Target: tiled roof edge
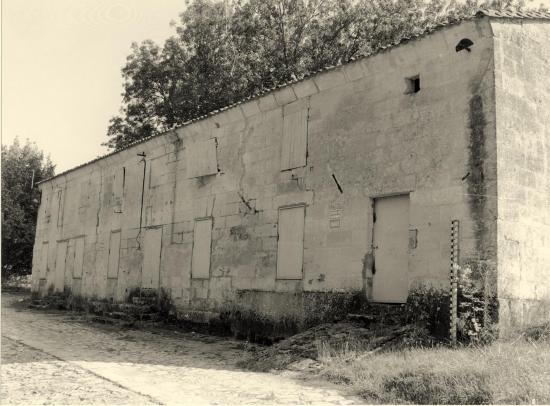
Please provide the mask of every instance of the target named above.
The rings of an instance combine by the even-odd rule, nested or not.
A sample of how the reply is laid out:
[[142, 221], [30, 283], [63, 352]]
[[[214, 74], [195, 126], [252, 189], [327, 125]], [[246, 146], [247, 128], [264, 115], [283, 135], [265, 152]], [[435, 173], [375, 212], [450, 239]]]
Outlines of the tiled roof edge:
[[486, 16], [492, 18], [502, 18], [525, 19], [539, 19], [550, 20], [550, 12], [546, 11], [535, 10], [521, 11], [510, 9], [501, 10], [487, 9], [480, 9], [476, 15]]
[[507, 10], [502, 11], [485, 9], [481, 9], [473, 15], [458, 19], [450, 19], [446, 22], [427, 27], [424, 31], [409, 37], [404, 37], [397, 41], [389, 45], [381, 47], [370, 53], [353, 57], [346, 61], [332, 66], [327, 66], [303, 76], [303, 77], [277, 85], [271, 88], [264, 89], [234, 103], [217, 109], [189, 120], [181, 124], [175, 125], [171, 128], [163, 132], [154, 134], [131, 143], [122, 148], [120, 148], [62, 172], [47, 179], [36, 183], [39, 184], [47, 182], [88, 165], [145, 142], [196, 122], [209, 118], [232, 108], [261, 97], [274, 91], [300, 82], [316, 76], [321, 73], [346, 65], [353, 62], [369, 58], [378, 54], [392, 49], [404, 43], [422, 38], [440, 29], [450, 26], [457, 25], [465, 21], [483, 17], [496, 18], [542, 19], [550, 20], [550, 12], [540, 11], [526, 11], [526, 12]]

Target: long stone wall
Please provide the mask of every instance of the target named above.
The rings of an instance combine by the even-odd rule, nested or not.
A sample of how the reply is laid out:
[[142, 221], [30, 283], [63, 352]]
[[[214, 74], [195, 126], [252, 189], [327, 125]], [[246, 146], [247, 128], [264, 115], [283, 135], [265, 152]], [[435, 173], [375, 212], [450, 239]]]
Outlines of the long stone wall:
[[[461, 261], [481, 257], [494, 259], [496, 251], [496, 228], [491, 213], [496, 214], [496, 171], [492, 31], [485, 17], [441, 29], [419, 40], [409, 42], [369, 58], [330, 70], [129, 148], [42, 184], [42, 202], [39, 214], [33, 266], [33, 290], [44, 292], [67, 288], [80, 295], [124, 300], [135, 287], [164, 287], [179, 308], [210, 312], [236, 309], [253, 312], [272, 319], [289, 318], [299, 323], [326, 318], [353, 302], [354, 295], [368, 295], [373, 221], [373, 198], [403, 193], [410, 193], [409, 228], [412, 238], [408, 259], [409, 290], [421, 284], [448, 290], [450, 250], [450, 221], [457, 218], [461, 223]], [[280, 207], [305, 205], [303, 276], [299, 279], [277, 279], [278, 219]], [[197, 219], [212, 219], [209, 277], [193, 278], [192, 257]], [[294, 129], [304, 125], [307, 137], [306, 165], [281, 171], [282, 153], [299, 162], [303, 145], [284, 146], [285, 124], [296, 119]], [[470, 52], [455, 52], [455, 45], [465, 37], [475, 42]], [[407, 78], [420, 77], [420, 91], [412, 94]], [[155, 268], [158, 258], [158, 276], [143, 270]], [[200, 171], [205, 176], [190, 177], [192, 171]], [[160, 244], [150, 243], [160, 235]], [[118, 261], [110, 252], [119, 251]], [[480, 193], [490, 198], [476, 199]]]

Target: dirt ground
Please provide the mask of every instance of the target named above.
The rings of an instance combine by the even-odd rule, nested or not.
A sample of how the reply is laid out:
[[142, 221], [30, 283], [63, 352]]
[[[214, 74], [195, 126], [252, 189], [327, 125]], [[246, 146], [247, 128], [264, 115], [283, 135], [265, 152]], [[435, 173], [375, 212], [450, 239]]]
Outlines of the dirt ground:
[[24, 294], [2, 293], [2, 326], [1, 404], [10, 404], [182, 404], [359, 404], [361, 400], [310, 374], [289, 370], [278, 373], [261, 373], [242, 371], [236, 364], [247, 356], [242, 342], [198, 334], [164, 331], [148, 331], [107, 327], [83, 322], [66, 313], [29, 310], [16, 304], [25, 298]]

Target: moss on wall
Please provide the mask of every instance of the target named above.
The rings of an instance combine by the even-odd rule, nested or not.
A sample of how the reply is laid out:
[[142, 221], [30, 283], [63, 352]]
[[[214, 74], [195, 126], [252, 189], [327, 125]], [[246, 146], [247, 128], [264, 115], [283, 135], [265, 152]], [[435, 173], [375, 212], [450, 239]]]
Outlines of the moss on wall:
[[487, 155], [485, 129], [487, 123], [486, 121], [482, 96], [478, 94], [473, 94], [469, 102], [469, 128], [470, 132], [468, 168], [469, 174], [466, 179], [469, 198], [469, 202], [472, 218], [475, 224], [474, 230], [476, 241], [476, 248], [479, 254], [484, 253], [486, 248], [485, 239], [485, 232], [486, 228], [485, 221], [487, 193], [487, 186], [485, 180], [484, 166]]
[[313, 325], [344, 319], [348, 313], [355, 311], [361, 306], [363, 299], [362, 292], [276, 292], [253, 290], [239, 290], [234, 300], [224, 304], [219, 319], [228, 326], [236, 337], [242, 338], [257, 342], [268, 343], [287, 337]]

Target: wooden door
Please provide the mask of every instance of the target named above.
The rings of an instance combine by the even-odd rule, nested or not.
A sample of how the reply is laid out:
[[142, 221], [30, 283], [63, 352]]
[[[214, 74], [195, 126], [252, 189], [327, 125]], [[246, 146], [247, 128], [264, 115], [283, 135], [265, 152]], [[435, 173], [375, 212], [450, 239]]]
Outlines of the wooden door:
[[406, 302], [408, 294], [408, 240], [409, 218], [409, 195], [400, 195], [375, 199], [374, 210], [375, 218], [373, 232], [374, 267], [373, 284], [373, 300], [377, 302], [398, 303]]

